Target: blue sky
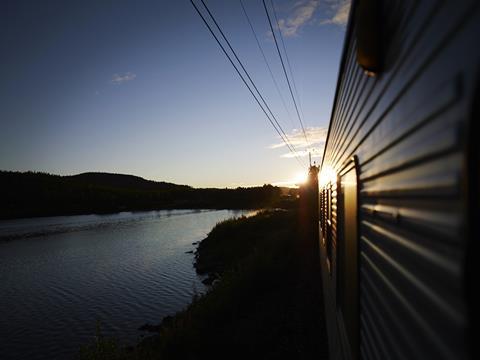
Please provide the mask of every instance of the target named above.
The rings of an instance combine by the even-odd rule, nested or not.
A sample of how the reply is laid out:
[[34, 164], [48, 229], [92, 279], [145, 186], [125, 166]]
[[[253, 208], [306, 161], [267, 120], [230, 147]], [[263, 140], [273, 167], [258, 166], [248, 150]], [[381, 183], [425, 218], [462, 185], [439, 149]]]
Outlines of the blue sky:
[[[99, 171], [132, 174], [147, 178], [197, 186], [233, 187], [274, 183], [283, 184], [306, 172], [289, 153], [208, 31], [188, 0], [168, 1], [85, 1], [79, 2], [6, 0], [0, 6], [0, 100], [0, 170], [34, 170], [66, 175], [89, 171]], [[349, 5], [345, 0], [285, 1], [275, 0], [275, 4], [293, 72], [305, 126], [316, 155], [320, 156], [333, 100]], [[243, 0], [284, 98], [290, 117], [284, 107], [243, 13], [238, 0], [205, 0], [288, 135], [300, 153], [306, 146], [268, 26], [261, 0]]]

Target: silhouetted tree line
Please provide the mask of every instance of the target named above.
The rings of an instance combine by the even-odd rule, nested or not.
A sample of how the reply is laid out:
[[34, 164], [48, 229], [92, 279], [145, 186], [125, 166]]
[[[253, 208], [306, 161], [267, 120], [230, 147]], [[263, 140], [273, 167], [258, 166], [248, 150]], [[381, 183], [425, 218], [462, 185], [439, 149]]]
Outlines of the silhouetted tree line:
[[199, 209], [250, 209], [268, 207], [289, 207], [295, 197], [291, 191], [289, 196], [284, 196], [281, 188], [270, 185], [259, 187], [228, 189], [207, 188], [199, 189], [184, 185], [180, 185], [164, 182], [149, 181], [137, 176], [105, 173], [87, 173], [71, 176], [62, 176], [36, 172], [20, 172], [0, 171], [0, 218], [4, 219], [9, 218], [100, 213], [110, 213], [124, 211], [164, 209], [184, 209], [188, 208]]

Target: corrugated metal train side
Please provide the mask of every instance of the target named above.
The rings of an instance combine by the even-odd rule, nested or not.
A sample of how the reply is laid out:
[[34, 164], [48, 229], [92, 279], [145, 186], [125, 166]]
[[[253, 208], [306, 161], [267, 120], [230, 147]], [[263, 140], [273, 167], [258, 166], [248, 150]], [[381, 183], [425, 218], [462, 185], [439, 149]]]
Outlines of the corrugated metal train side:
[[478, 1], [440, 1], [386, 0], [381, 3], [383, 66], [376, 76], [367, 76], [357, 60], [356, 16], [350, 15], [334, 103], [320, 174], [320, 252], [331, 359], [468, 359], [468, 310], [466, 298], [466, 251], [469, 241], [469, 186], [478, 186], [469, 180], [472, 165], [468, 158], [476, 140], [469, 132], [474, 128], [473, 110], [478, 101], [480, 61], [480, 6]]

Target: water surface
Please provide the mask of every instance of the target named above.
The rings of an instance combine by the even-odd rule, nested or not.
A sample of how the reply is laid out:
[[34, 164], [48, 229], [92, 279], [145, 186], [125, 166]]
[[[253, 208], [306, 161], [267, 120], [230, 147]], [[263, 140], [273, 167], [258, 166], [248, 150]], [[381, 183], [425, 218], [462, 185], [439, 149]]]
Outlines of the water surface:
[[90, 341], [94, 335], [96, 319], [101, 320], [104, 335], [117, 337], [126, 342], [134, 342], [141, 333], [136, 329], [147, 322], [158, 323], [162, 317], [172, 314], [186, 306], [195, 292], [201, 293], [205, 289], [193, 268], [193, 254], [186, 253], [195, 248], [192, 243], [203, 239], [217, 222], [231, 217], [243, 215], [245, 211], [170, 210], [106, 215], [70, 216], [0, 221], [0, 257], [0, 355], [2, 359], [67, 359], [75, 356], [80, 345]]

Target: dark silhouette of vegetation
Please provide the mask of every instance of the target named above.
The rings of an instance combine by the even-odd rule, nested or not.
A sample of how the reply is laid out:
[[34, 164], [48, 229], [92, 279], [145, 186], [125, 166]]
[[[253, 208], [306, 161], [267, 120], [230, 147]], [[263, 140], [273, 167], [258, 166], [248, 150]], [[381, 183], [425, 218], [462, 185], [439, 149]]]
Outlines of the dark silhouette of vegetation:
[[126, 350], [122, 348], [117, 340], [113, 338], [108, 338], [103, 336], [101, 332], [101, 324], [100, 320], [97, 320], [96, 327], [96, 332], [94, 341], [92, 343], [85, 346], [80, 349], [79, 357], [82, 359], [88, 359], [92, 360], [96, 359], [108, 360], [123, 359]]
[[158, 325], [147, 325], [142, 328], [156, 333], [135, 346], [119, 351], [118, 344], [109, 353], [104, 352], [112, 344], [112, 340], [105, 339], [106, 345], [102, 346], [95, 342], [83, 348], [81, 359], [238, 359], [242, 358], [267, 359], [289, 358], [296, 359], [327, 359], [328, 354], [318, 262], [310, 247], [304, 245], [309, 242], [301, 239], [304, 233], [297, 211], [263, 211], [254, 217], [228, 220], [217, 225], [200, 244], [196, 256], [196, 268], [201, 274], [218, 277], [206, 294], [194, 297], [190, 306], [173, 316], [168, 316]]
[[228, 189], [221, 189], [211, 188], [199, 189], [184, 185], [179, 185], [163, 182], [149, 181], [137, 176], [105, 173], [87, 173], [71, 176], [63, 176], [34, 172], [14, 172], [0, 171], [0, 198], [2, 204], [0, 208], [0, 219], [11, 218], [99, 213], [111, 213], [123, 211], [132, 211], [166, 209], [184, 209], [188, 208], [197, 209], [248, 209], [268, 207], [285, 207], [290, 205], [295, 196], [283, 196], [286, 192], [280, 188], [269, 185], [259, 187]]

